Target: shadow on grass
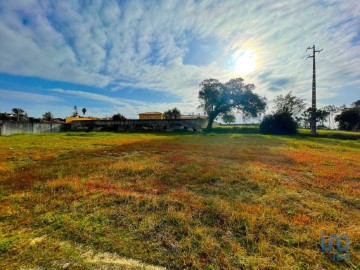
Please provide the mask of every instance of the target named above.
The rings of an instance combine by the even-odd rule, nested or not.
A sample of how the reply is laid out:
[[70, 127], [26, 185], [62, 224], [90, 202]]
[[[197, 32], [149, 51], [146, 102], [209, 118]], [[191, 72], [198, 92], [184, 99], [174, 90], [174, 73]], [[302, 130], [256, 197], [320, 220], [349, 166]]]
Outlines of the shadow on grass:
[[[337, 130], [319, 130], [316, 135], [312, 135], [309, 130], [303, 129], [299, 129], [298, 134], [294, 135], [276, 135], [279, 136], [302, 137], [323, 138], [333, 139], [350, 140], [360, 140], [360, 132], [356, 133], [356, 132], [341, 131]], [[203, 131], [204, 134], [214, 133], [219, 134], [262, 134], [259, 129], [258, 124], [253, 126], [228, 127], [218, 127]]]
[[322, 138], [332, 139], [351, 140], [359, 140], [360, 138], [360, 132], [359, 134], [355, 134], [352, 132], [347, 133], [346, 131], [328, 131], [330, 132], [323, 133], [319, 133], [315, 135], [313, 135], [310, 133], [304, 132], [300, 132], [299, 135], [303, 137]]
[[209, 133], [224, 134], [261, 134], [258, 126], [242, 126], [240, 127], [218, 127], [210, 129], [206, 129], [202, 132], [204, 133], [207, 134]]

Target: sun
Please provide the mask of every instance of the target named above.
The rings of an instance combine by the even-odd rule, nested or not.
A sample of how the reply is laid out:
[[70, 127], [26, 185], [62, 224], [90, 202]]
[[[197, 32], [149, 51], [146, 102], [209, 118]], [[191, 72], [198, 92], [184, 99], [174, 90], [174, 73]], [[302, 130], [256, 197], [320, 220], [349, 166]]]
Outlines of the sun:
[[246, 50], [240, 52], [236, 60], [235, 69], [236, 72], [243, 75], [246, 74], [248, 74], [252, 72], [256, 69], [256, 54], [254, 51], [250, 50]]

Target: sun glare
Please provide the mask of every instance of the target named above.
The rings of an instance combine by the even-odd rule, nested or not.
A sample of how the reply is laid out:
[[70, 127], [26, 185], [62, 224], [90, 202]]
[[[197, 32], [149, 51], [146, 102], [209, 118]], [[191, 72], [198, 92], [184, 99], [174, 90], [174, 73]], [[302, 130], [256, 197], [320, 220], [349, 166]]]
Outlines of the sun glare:
[[255, 70], [256, 66], [256, 55], [254, 51], [251, 50], [241, 51], [240, 53], [236, 60], [235, 69], [236, 72], [240, 74], [248, 74]]

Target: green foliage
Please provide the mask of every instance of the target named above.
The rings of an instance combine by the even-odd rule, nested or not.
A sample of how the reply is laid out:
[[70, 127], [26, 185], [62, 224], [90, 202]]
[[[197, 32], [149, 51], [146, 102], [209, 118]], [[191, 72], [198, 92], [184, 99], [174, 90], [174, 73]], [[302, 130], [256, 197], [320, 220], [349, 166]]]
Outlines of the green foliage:
[[339, 129], [343, 130], [354, 131], [360, 131], [360, 106], [354, 106], [356, 107], [348, 108], [344, 109], [340, 114], [335, 117], [335, 122], [336, 120], [339, 124]]
[[360, 107], [360, 100], [358, 100], [354, 102], [352, 104], [353, 107]]
[[118, 114], [114, 114], [112, 117], [112, 120], [115, 121], [122, 121], [128, 119], [126, 117], [119, 113]]
[[271, 115], [265, 116], [261, 123], [259, 128], [261, 133], [266, 134], [287, 135], [296, 134], [297, 132], [297, 124], [290, 113], [288, 112], [279, 112]]
[[[310, 106], [308, 109], [303, 112], [300, 118], [298, 118], [302, 125], [306, 128], [310, 127], [312, 111], [312, 109]], [[317, 109], [315, 114], [316, 116], [316, 122], [320, 124], [318, 125], [324, 126], [324, 122], [328, 119], [327, 118], [330, 114], [331, 113], [327, 110], [323, 109]]]
[[87, 111], [87, 109], [86, 108], [82, 108], [83, 115], [85, 115]]
[[15, 245], [15, 241], [17, 237], [5, 237], [0, 234], [0, 258], [7, 252], [12, 249]]
[[49, 121], [50, 121], [54, 118], [52, 113], [50, 111], [45, 113], [42, 115], [42, 116], [44, 120]]
[[278, 113], [287, 113], [291, 115], [291, 116], [295, 116], [305, 109], [306, 103], [305, 105], [305, 100], [300, 98], [293, 95], [291, 91], [288, 94], [284, 95], [280, 95], [276, 97], [274, 101], [275, 105], [275, 112]]
[[244, 117], [255, 117], [260, 113], [264, 111], [266, 106], [266, 102], [265, 98], [261, 98], [258, 94], [254, 93], [255, 86], [252, 84], [245, 84], [243, 78], [239, 78], [233, 79], [224, 84], [215, 79], [206, 79], [200, 83], [201, 90], [199, 92], [200, 107], [209, 117], [208, 125], [207, 128], [210, 129], [216, 117], [220, 114], [230, 114], [234, 109], [242, 113]]
[[233, 123], [237, 122], [236, 121], [236, 117], [234, 115], [228, 114], [226, 114], [222, 116], [222, 120], [226, 123], [228, 124]]
[[176, 108], [170, 109], [168, 110], [163, 113], [165, 119], [179, 119], [181, 118], [181, 114], [180, 110], [175, 107]]

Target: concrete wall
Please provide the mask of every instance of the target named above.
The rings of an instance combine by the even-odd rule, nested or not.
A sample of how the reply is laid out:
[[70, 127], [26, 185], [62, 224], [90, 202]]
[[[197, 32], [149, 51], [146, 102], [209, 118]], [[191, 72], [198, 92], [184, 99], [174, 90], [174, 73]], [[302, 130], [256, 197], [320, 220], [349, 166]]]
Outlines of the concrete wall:
[[106, 120], [84, 121], [73, 121], [71, 124], [70, 130], [75, 131], [130, 131], [153, 130], [163, 131], [172, 130], [189, 130], [198, 131], [205, 127], [202, 122], [197, 119], [176, 119], [172, 120], [162, 119], [154, 119], [152, 120], [148, 119], [146, 120], [134, 120], [112, 121]]
[[140, 131], [144, 131], [148, 130], [163, 131], [182, 130], [199, 131], [207, 126], [207, 122], [202, 119], [176, 119], [172, 120], [162, 119], [154, 119], [152, 120], [149, 119], [145, 120], [130, 120], [118, 121], [102, 120], [74, 121], [70, 124], [61, 124], [39, 123], [15, 122], [8, 121], [0, 122], [0, 135], [9, 135], [22, 133], [26, 134], [39, 133], [44, 133], [66, 131]]
[[61, 124], [39, 123], [17, 122], [5, 121], [4, 122], [0, 122], [0, 135], [5, 136], [15, 134], [24, 133], [22, 134], [42, 133], [59, 132], [63, 130], [65, 125]]

